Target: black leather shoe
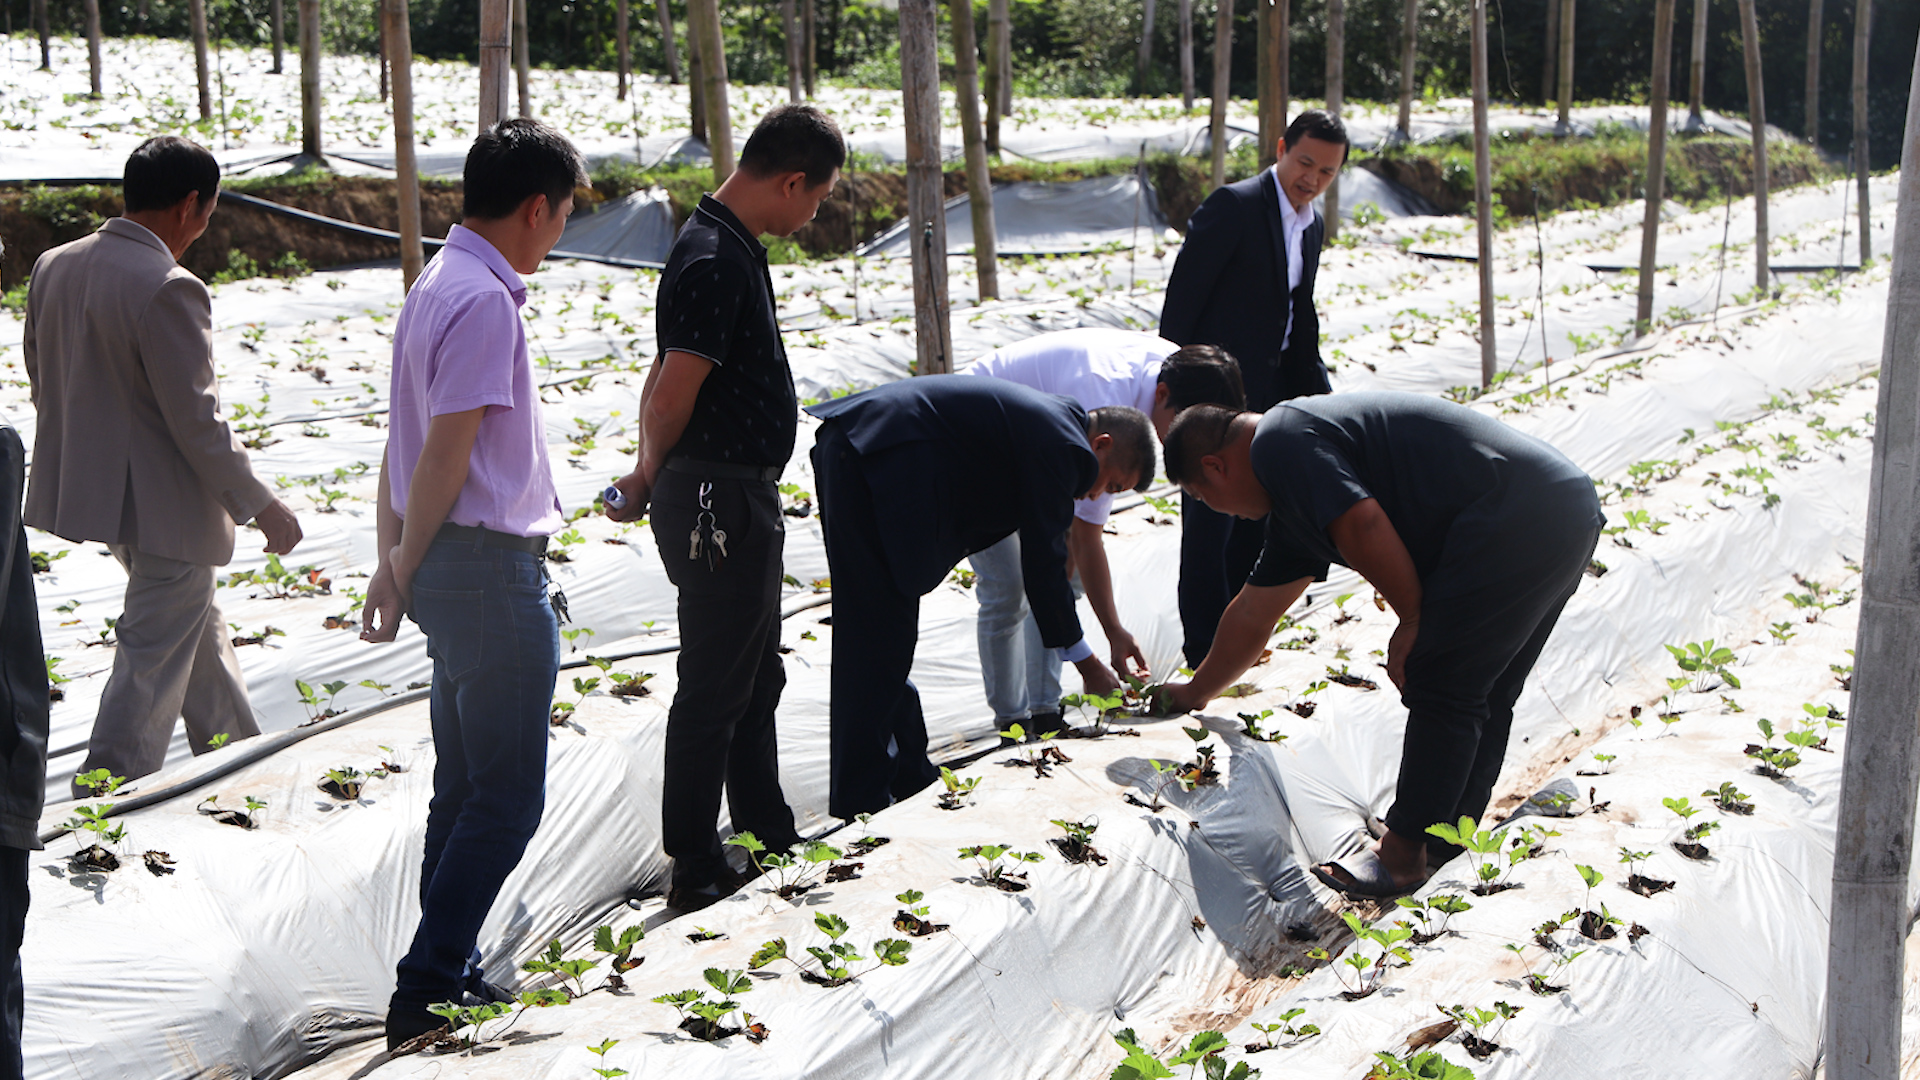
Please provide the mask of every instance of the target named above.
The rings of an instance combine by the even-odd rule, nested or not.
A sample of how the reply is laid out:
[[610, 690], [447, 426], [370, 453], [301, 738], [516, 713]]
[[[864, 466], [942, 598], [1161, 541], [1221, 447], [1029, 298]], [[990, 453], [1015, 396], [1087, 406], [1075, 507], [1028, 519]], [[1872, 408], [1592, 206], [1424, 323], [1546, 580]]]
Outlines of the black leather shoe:
[[1033, 741], [1039, 741], [1040, 737], [1051, 733], [1056, 735], [1066, 729], [1061, 712], [1054, 712], [1041, 712], [1032, 714], [1027, 723], [1026, 727]]
[[705, 884], [693, 885], [676, 882], [667, 893], [667, 906], [683, 914], [701, 910], [731, 895], [744, 885], [746, 880], [743, 876], [728, 868], [715, 881]]
[[446, 1019], [431, 1013], [422, 1008], [395, 1008], [390, 1010], [386, 1022], [386, 1045], [390, 1053], [421, 1036], [437, 1030], [447, 1029], [449, 1025]]

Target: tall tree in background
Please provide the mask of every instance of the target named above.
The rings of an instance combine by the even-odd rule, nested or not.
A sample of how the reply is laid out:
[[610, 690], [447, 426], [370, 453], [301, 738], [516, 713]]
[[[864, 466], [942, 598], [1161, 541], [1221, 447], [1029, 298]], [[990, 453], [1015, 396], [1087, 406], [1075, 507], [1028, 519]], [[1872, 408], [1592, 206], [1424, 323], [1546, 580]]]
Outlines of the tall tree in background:
[[937, 12], [936, 0], [899, 0], [900, 55], [907, 164], [908, 230], [911, 251], [916, 349], [915, 374], [940, 374], [952, 371], [946, 256], [947, 246], [941, 166]]
[[998, 298], [996, 228], [991, 180], [982, 128], [981, 103], [978, 75], [978, 55], [971, 0], [949, 0], [955, 62], [955, 88], [963, 142], [980, 301]]
[[51, 70], [50, 21], [48, 8], [49, 0], [31, 0], [30, 15], [39, 39], [41, 58], [39, 70]]
[[697, 39], [702, 87], [716, 190], [735, 170], [735, 152], [731, 132], [727, 66], [717, 0], [689, 0], [690, 36]]
[[297, 0], [298, 39], [301, 61], [302, 153], [318, 161], [323, 155], [322, 133], [321, 60], [321, 36], [319, 0]]
[[1819, 75], [1821, 63], [1822, 45], [1823, 0], [1809, 0], [1805, 93], [1805, 133], [1807, 140], [1817, 146], [1819, 137]]
[[1756, 288], [1763, 296], [1770, 285], [1768, 213], [1769, 172], [1767, 160], [1765, 107], [1761, 64], [1760, 41], [1753, 0], [1739, 0], [1749, 104], [1748, 114], [1752, 144], [1753, 185], [1755, 204], [1755, 233]]
[[1145, 93], [1151, 61], [1156, 17], [1156, 0], [1142, 0], [1142, 24], [1136, 59], [1135, 87], [1138, 92]]
[[1226, 117], [1230, 90], [1231, 56], [1233, 21], [1233, 0], [1215, 0], [1216, 10], [1213, 64], [1214, 73], [1210, 106], [1210, 122], [1209, 131], [1211, 162], [1210, 187], [1217, 189], [1225, 183], [1225, 161], [1227, 136]]
[[1277, 160], [1277, 143], [1287, 124], [1290, 49], [1289, 42], [1290, 0], [1256, 0], [1256, 74], [1259, 152], [1259, 161], [1262, 168], [1270, 166]]
[[1559, 0], [1544, 0], [1546, 9], [1545, 32], [1542, 54], [1541, 100], [1545, 103], [1552, 103], [1557, 82], [1555, 63], [1558, 43], [1560, 10]]
[[414, 140], [411, 64], [412, 56], [408, 0], [381, 0], [382, 37], [386, 48], [392, 75], [393, 128], [395, 139], [395, 183], [404, 289], [410, 290], [424, 268], [420, 195]]
[[89, 61], [90, 97], [96, 100], [102, 97], [101, 22], [99, 0], [84, 0], [84, 15]]
[[[1872, 4], [1871, 0], [1858, 0], [1856, 18], [1853, 63], [1853, 153], [1857, 183], [1857, 203], [1860, 230], [1859, 239], [1862, 268], [1871, 258], [1871, 236], [1869, 171], [1870, 155], [1868, 96], [1868, 75]], [[1906, 212], [1920, 212], [1920, 208], [1909, 208]]]
[[801, 56], [802, 44], [796, 18], [795, 0], [780, 0], [780, 8], [784, 38], [784, 51], [787, 69], [787, 82], [790, 102], [802, 101], [802, 67]]
[[1638, 285], [1635, 330], [1637, 337], [1650, 333], [1653, 318], [1657, 247], [1664, 193], [1665, 151], [1668, 131], [1667, 116], [1670, 92], [1671, 56], [1675, 0], [1656, 0], [1647, 166], [1640, 269]]
[[[481, 130], [489, 129], [508, 117], [511, 63], [512, 27], [512, 0], [479, 0], [478, 123]], [[302, 0], [303, 8], [309, 0]]]
[[1559, 79], [1558, 112], [1556, 133], [1563, 136], [1571, 134], [1570, 110], [1573, 92], [1574, 62], [1575, 0], [1561, 0], [1562, 6], [1559, 28], [1560, 38], [1560, 50], [1557, 66]]
[[[1339, 118], [1343, 105], [1344, 89], [1345, 15], [1344, 0], [1327, 0], [1327, 22], [1325, 92], [1326, 110], [1332, 115]], [[1336, 236], [1340, 227], [1340, 173], [1336, 171], [1325, 192], [1325, 235], [1329, 238]]]
[[[1698, 133], [1703, 127], [1706, 43], [1707, 35], [1709, 0], [1694, 0], [1692, 37], [1690, 43], [1690, 112], [1686, 130], [1690, 133]], [[1821, 1], [1813, 0], [1816, 5]]]
[[802, 26], [803, 40], [802, 63], [803, 86], [807, 98], [812, 99], [816, 94], [816, 21], [815, 0], [803, 0], [802, 11]]
[[708, 139], [703, 71], [700, 60], [700, 50], [694, 36], [692, 22], [690, 18], [688, 43], [687, 62], [690, 115], [690, 138], [705, 143]]
[[988, 0], [988, 35], [986, 45], [987, 69], [983, 80], [987, 102], [985, 129], [985, 144], [990, 154], [999, 154], [1001, 150], [1000, 129], [1010, 95], [1007, 84], [1010, 68], [1010, 21], [1009, 0]]
[[626, 101], [631, 77], [631, 65], [630, 0], [617, 0], [616, 9], [617, 89], [617, 101]]
[[657, 0], [656, 7], [669, 79], [672, 84], [680, 83], [681, 77], [676, 40], [675, 28], [670, 6], [670, 0]]
[[1195, 96], [1195, 82], [1193, 49], [1192, 0], [1178, 0], [1179, 25], [1178, 30], [1178, 47], [1183, 111], [1191, 113]]
[[208, 51], [208, 28], [206, 8], [206, 0], [190, 0], [189, 7], [190, 31], [195, 60], [199, 115], [201, 120], [211, 120], [212, 108]]
[[[1397, 123], [1393, 138], [1397, 143], [1410, 140], [1410, 118], [1416, 64], [1419, 0], [1405, 0], [1401, 46], [1401, 85]], [[1556, 5], [1560, 0], [1548, 0]]]
[[530, 98], [530, 40], [527, 0], [512, 0], [511, 43], [518, 109], [517, 115], [529, 118], [533, 116]]
[[284, 0], [271, 0], [269, 12], [272, 54], [273, 59], [271, 74], [284, 74], [284, 47], [285, 43], [284, 18]]
[[1480, 342], [1481, 346], [1481, 389], [1490, 388], [1497, 364], [1493, 263], [1492, 174], [1488, 112], [1489, 92], [1486, 0], [1472, 0], [1471, 74], [1473, 102], [1473, 128]]

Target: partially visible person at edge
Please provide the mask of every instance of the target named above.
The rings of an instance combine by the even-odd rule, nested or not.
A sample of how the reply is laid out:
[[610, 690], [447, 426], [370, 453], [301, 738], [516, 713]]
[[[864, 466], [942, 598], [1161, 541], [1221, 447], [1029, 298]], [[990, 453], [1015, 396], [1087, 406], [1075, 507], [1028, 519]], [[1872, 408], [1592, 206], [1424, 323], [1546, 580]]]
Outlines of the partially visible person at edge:
[[373, 642], [393, 641], [403, 611], [424, 631], [432, 667], [430, 713], [436, 759], [420, 877], [421, 917], [409, 950], [400, 961], [385, 1028], [390, 1051], [447, 1024], [427, 1009], [437, 1003], [511, 1000], [507, 993], [485, 980], [476, 941], [481, 924], [535, 832], [543, 812], [550, 708], [559, 662], [557, 622], [542, 566], [548, 536], [564, 523], [548, 459], [541, 404], [519, 313], [527, 289], [521, 276], [535, 272], [564, 230], [576, 187], [588, 182], [580, 154], [565, 137], [535, 120], [503, 120], [476, 138], [464, 165], [463, 219], [411, 290], [395, 325], [389, 437], [380, 472], [377, 521], [379, 564], [367, 590], [362, 637]]
[[1353, 898], [1385, 899], [1409, 892], [1460, 849], [1427, 834], [1428, 826], [1484, 814], [1503, 762], [1516, 699], [1590, 560], [1604, 521], [1590, 478], [1554, 447], [1467, 408], [1414, 393], [1339, 393], [1284, 403], [1263, 414], [1199, 406], [1177, 418], [1166, 442], [1167, 473], [1211, 509], [1264, 525], [1265, 540], [1257, 564], [1222, 618], [1215, 646], [1188, 681], [1167, 684], [1163, 704], [1179, 711], [1197, 710], [1232, 684], [1259, 656], [1280, 617], [1334, 561], [1358, 571], [1380, 594], [1400, 620], [1388, 643], [1386, 666], [1408, 712], [1395, 797], [1375, 845], [1311, 870], [1323, 883]]
[[[1288, 399], [1331, 392], [1330, 382], [1319, 352], [1320, 331], [1313, 295], [1325, 227], [1323, 217], [1312, 205], [1347, 159], [1349, 137], [1340, 119], [1320, 110], [1305, 110], [1294, 119], [1280, 140], [1276, 165], [1253, 177], [1219, 188], [1194, 213], [1167, 287], [1159, 336], [1182, 345], [1213, 344], [1231, 353], [1241, 364], [1248, 408], [1261, 413]], [[1185, 498], [1182, 510], [1182, 543], [1178, 595], [1187, 664], [1196, 667], [1210, 650], [1223, 610], [1245, 580], [1262, 546], [1259, 524], [1216, 514], [1194, 498]]]
[[800, 840], [780, 782], [775, 712], [786, 680], [780, 653], [780, 592], [783, 575], [784, 520], [776, 485], [795, 448], [799, 404], [781, 337], [763, 235], [788, 236], [810, 221], [834, 188], [847, 151], [834, 121], [812, 105], [777, 106], [762, 119], [744, 146], [737, 170], [697, 207], [677, 238], [660, 281], [656, 319], [659, 355], [642, 390], [638, 458], [634, 471], [615, 482], [626, 503], [607, 515], [623, 522], [649, 515], [663, 567], [678, 591], [678, 682], [667, 725], [662, 804], [662, 845], [674, 864], [667, 904], [680, 912], [702, 909], [738, 889], [745, 880], [726, 861], [717, 825], [723, 787], [734, 832], [750, 832], [771, 851], [784, 851]]
[[[270, 554], [288, 554], [303, 537], [295, 515], [255, 476], [242, 443], [221, 417], [212, 352], [211, 298], [205, 284], [176, 261], [205, 231], [217, 202], [220, 168], [209, 151], [182, 138], [162, 135], [137, 146], [124, 166], [124, 212], [87, 237], [42, 253], [31, 275], [22, 350], [38, 419], [24, 522], [69, 540], [103, 542], [129, 575], [111, 674], [102, 695], [80, 774], [99, 769], [130, 780], [160, 769], [178, 719], [184, 720], [189, 750], [204, 754], [222, 737], [244, 739], [259, 732], [226, 621], [215, 602], [215, 568], [232, 560], [236, 523], [254, 522]], [[76, 780], [74, 797], [89, 794]]]
[[940, 775], [929, 759], [924, 713], [910, 673], [919, 630], [919, 598], [938, 586], [960, 560], [1017, 532], [1021, 545], [1020, 576], [1043, 640], [1078, 668], [1088, 693], [1108, 694], [1121, 685], [1083, 636], [1067, 571], [1067, 535], [1076, 499], [1146, 487], [1154, 476], [1154, 437], [1147, 417], [1127, 406], [1085, 410], [1071, 399], [998, 379], [928, 374], [808, 407], [822, 422], [811, 454], [834, 595], [830, 715], [829, 814], [844, 820], [880, 810], [929, 786]]
[[[1201, 403], [1241, 408], [1246, 404], [1237, 362], [1222, 350], [1205, 344], [1181, 347], [1149, 333], [1100, 327], [1084, 327], [1036, 335], [987, 353], [963, 373], [1002, 379], [1073, 399], [1089, 412], [1107, 406], [1128, 406], [1148, 416], [1160, 439], [1180, 410]], [[1019, 722], [1032, 739], [1062, 729], [1059, 649], [1046, 649], [1022, 588], [1020, 535], [1016, 533], [968, 558], [977, 576], [974, 591], [980, 605], [976, 632], [985, 692], [999, 731]], [[1075, 502], [1068, 537], [1069, 564], [1107, 639], [1111, 666], [1116, 674], [1144, 680], [1152, 675], [1140, 644], [1121, 622], [1102, 532], [1111, 511], [1112, 495], [1101, 492]]]

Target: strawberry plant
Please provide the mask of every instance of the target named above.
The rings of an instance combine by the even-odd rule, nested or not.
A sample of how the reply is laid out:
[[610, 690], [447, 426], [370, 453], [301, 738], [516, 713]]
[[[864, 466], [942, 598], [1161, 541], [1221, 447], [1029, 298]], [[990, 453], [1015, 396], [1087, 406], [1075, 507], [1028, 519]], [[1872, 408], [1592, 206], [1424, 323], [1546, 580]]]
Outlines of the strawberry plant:
[[[112, 824], [108, 821], [115, 804], [102, 802], [96, 805], [79, 805], [74, 808], [75, 815], [64, 824], [84, 841], [86, 832], [92, 834], [92, 842], [71, 857], [75, 865], [83, 870], [108, 872], [117, 869], [120, 864], [119, 858], [109, 849], [109, 845], [117, 847], [126, 839], [126, 826]], [[107, 799], [126, 781], [124, 777], [112, 776], [109, 770], [102, 768], [88, 771], [74, 778], [76, 785], [89, 789], [94, 799]]]
[[1252, 1027], [1261, 1033], [1264, 1039], [1263, 1043], [1248, 1043], [1243, 1048], [1245, 1053], [1256, 1053], [1275, 1048], [1275, 1037], [1276, 1033], [1285, 1037], [1288, 1041], [1286, 1045], [1291, 1046], [1322, 1033], [1317, 1025], [1309, 1023], [1293, 1024], [1294, 1020], [1305, 1014], [1305, 1008], [1296, 1006], [1285, 1011], [1272, 1024], [1252, 1023]]
[[324, 791], [339, 799], [350, 802], [358, 799], [362, 791], [366, 776], [354, 767], [344, 765], [326, 770], [318, 786]]
[[[1569, 950], [1551, 939], [1542, 927], [1543, 933], [1536, 936], [1536, 942], [1544, 941], [1546, 965], [1537, 971], [1526, 959], [1524, 945], [1517, 943], [1507, 943], [1504, 947], [1518, 957], [1526, 971], [1523, 979], [1529, 990], [1540, 996], [1549, 996], [1567, 990], [1567, 985], [1553, 983], [1585, 950]], [[1563, 923], [1555, 922], [1545, 925], [1557, 930]]]
[[1518, 886], [1507, 880], [1516, 866], [1540, 853], [1541, 846], [1548, 833], [1538, 829], [1511, 830], [1503, 833], [1480, 829], [1474, 819], [1463, 816], [1455, 826], [1441, 823], [1430, 826], [1426, 831], [1446, 843], [1466, 849], [1477, 881], [1470, 890], [1476, 895], [1489, 896]]
[[1413, 944], [1423, 945], [1447, 933], [1447, 924], [1452, 916], [1470, 910], [1473, 905], [1458, 894], [1438, 894], [1424, 899], [1410, 896], [1397, 898], [1395, 902], [1398, 907], [1415, 913], [1421, 921], [1420, 927], [1412, 935]]
[[874, 965], [856, 974], [850, 966], [869, 959], [859, 954], [853, 943], [841, 940], [850, 930], [849, 924], [840, 916], [825, 912], [815, 912], [815, 926], [827, 937], [826, 945], [807, 946], [808, 961], [796, 960], [789, 952], [785, 938], [777, 938], [764, 943], [747, 962], [749, 970], [761, 970], [777, 960], [784, 960], [791, 964], [805, 981], [827, 987], [839, 986], [885, 966], [900, 966], [907, 963], [912, 943], [896, 939], [879, 939], [872, 944]]
[[1242, 712], [1236, 714], [1245, 726], [1245, 734], [1255, 740], [1277, 744], [1285, 741], [1289, 736], [1285, 733], [1264, 729], [1260, 725], [1273, 715], [1275, 710], [1267, 709], [1256, 714]]
[[598, 677], [577, 677], [572, 678], [572, 685], [577, 697], [574, 702], [553, 701], [550, 712], [551, 726], [560, 727], [565, 725], [577, 709], [591, 693], [599, 687], [602, 680]]
[[896, 915], [893, 921], [894, 928], [915, 937], [926, 936], [947, 928], [947, 924], [932, 923], [930, 916], [930, 906], [922, 903], [925, 895], [917, 890], [909, 889], [894, 897], [904, 906]]
[[584, 982], [584, 973], [600, 965], [598, 960], [583, 958], [568, 959], [564, 957], [561, 944], [558, 939], [551, 939], [543, 953], [521, 965], [523, 971], [533, 974], [551, 974], [560, 980], [563, 990], [567, 980], [572, 979], [574, 987], [570, 997], [577, 998], [585, 993]]
[[[847, 850], [848, 855], [858, 856], [867, 854], [890, 842], [890, 838], [868, 834], [849, 844]], [[869, 812], [856, 815], [856, 823], [866, 825], [872, 816]]]
[[1462, 1037], [1462, 1045], [1475, 1059], [1484, 1060], [1500, 1049], [1497, 1039], [1507, 1022], [1524, 1009], [1499, 1000], [1490, 1010], [1460, 1005], [1441, 1007], [1440, 1011], [1468, 1029]]
[[245, 829], [258, 828], [257, 812], [267, 807], [267, 803], [250, 795], [245, 797], [246, 811], [222, 809], [218, 806], [218, 795], [210, 795], [195, 807], [197, 811], [210, 817], [217, 822]]
[[1104, 865], [1108, 860], [1090, 844], [1091, 837], [1098, 827], [1097, 821], [1088, 820], [1075, 822], [1062, 819], [1052, 819], [1051, 823], [1063, 829], [1068, 835], [1063, 838], [1056, 838], [1051, 841], [1068, 861], [1077, 864], [1093, 863]]
[[1638, 872], [1637, 865], [1652, 856], [1653, 852], [1633, 851], [1623, 845], [1619, 850], [1619, 861], [1627, 866], [1629, 870], [1628, 889], [1645, 897], [1651, 897], [1663, 891], [1673, 888], [1675, 882], [1645, 876]]
[[633, 958], [631, 954], [633, 947], [645, 937], [645, 925], [641, 924], [627, 927], [616, 937], [610, 925], [603, 925], [596, 928], [593, 939], [594, 949], [608, 955], [611, 972], [607, 979], [608, 986], [615, 990], [625, 989], [624, 973], [640, 965], [644, 958]]
[[1036, 749], [1026, 743], [1027, 733], [1022, 724], [1014, 723], [1007, 729], [999, 732], [1000, 737], [1014, 744], [1026, 746], [1024, 756], [1015, 762], [1033, 768], [1037, 777], [1044, 778], [1049, 777], [1051, 764], [1068, 763], [1072, 760], [1056, 747], [1044, 745], [1056, 736], [1056, 732], [1039, 733], [1040, 748]]
[[1712, 638], [1701, 642], [1687, 643], [1683, 646], [1665, 645], [1681, 671], [1690, 676], [1693, 687], [1699, 692], [1707, 692], [1722, 684], [1740, 690], [1740, 681], [1727, 669], [1739, 659], [1729, 647], [1717, 646]]
[[821, 883], [818, 879], [827, 872], [829, 863], [844, 857], [844, 851], [818, 840], [806, 841], [796, 846], [796, 851], [787, 853], [768, 853], [764, 845], [751, 832], [735, 834], [725, 843], [745, 849], [759, 872], [772, 875], [775, 883], [774, 892], [784, 899], [790, 900], [810, 890]]
[[699, 988], [653, 997], [654, 1002], [673, 1006], [681, 1018], [678, 1026], [696, 1038], [706, 1041], [715, 1041], [740, 1033], [742, 1029], [726, 1027], [723, 1020], [740, 1007], [731, 997], [753, 990], [753, 982], [742, 971], [707, 968], [703, 974], [708, 985], [723, 996], [720, 1000], [710, 1002]]
[[1747, 795], [1739, 791], [1732, 782], [1724, 782], [1716, 789], [1708, 789], [1702, 792], [1703, 797], [1710, 798], [1721, 812], [1743, 816], [1750, 816], [1754, 810], [1754, 806]]
[[[1743, 752], [1758, 761], [1755, 772], [1773, 779], [1785, 779], [1789, 770], [1800, 763], [1801, 759], [1798, 750], [1784, 747], [1774, 747], [1773, 742], [1776, 735], [1773, 723], [1768, 718], [1760, 718], [1755, 723], [1767, 741], [1763, 744], [1748, 744]], [[1790, 742], [1794, 741], [1793, 737], [1801, 732], [1786, 735]], [[1816, 735], [1812, 741], [1817, 741]]]
[[[1074, 737], [1097, 738], [1108, 733], [1108, 721], [1126, 711], [1128, 690], [1117, 690], [1107, 695], [1081, 694], [1065, 695], [1059, 703], [1063, 717], [1070, 708], [1084, 720], [1088, 721], [1084, 726], [1073, 730]], [[1143, 686], [1129, 675], [1127, 679], [1134, 693], [1140, 692]]]
[[1045, 859], [1039, 852], [1014, 852], [1009, 844], [996, 845], [975, 845], [959, 849], [959, 857], [974, 861], [980, 872], [980, 879], [983, 884], [1008, 892], [1022, 891], [1029, 887], [1025, 872], [1012, 872], [1011, 866], [1020, 863], [1037, 863]]
[[600, 1044], [587, 1046], [588, 1050], [600, 1059], [601, 1065], [590, 1069], [594, 1074], [605, 1080], [613, 1080], [618, 1077], [628, 1075], [628, 1070], [606, 1066], [605, 1059], [606, 1054], [620, 1041], [616, 1039], [607, 1038]]
[[1376, 1062], [1363, 1080], [1474, 1080], [1474, 1073], [1468, 1068], [1450, 1063], [1436, 1051], [1412, 1052], [1403, 1058], [1390, 1052], [1375, 1052]]
[[1617, 755], [1594, 752], [1592, 756], [1599, 768], [1595, 770], [1579, 770], [1578, 775], [1586, 776], [1603, 775], [1610, 775], [1611, 763], [1617, 760]]
[[1215, 748], [1204, 741], [1211, 737], [1211, 732], [1204, 727], [1196, 728], [1183, 727], [1182, 731], [1196, 743], [1196, 755], [1193, 761], [1181, 764], [1171, 770], [1172, 779], [1179, 785], [1182, 791], [1191, 791], [1200, 786], [1218, 783], [1219, 775], [1214, 763]]
[[484, 1025], [489, 1021], [509, 1015], [513, 1011], [511, 1005], [505, 1002], [489, 1002], [474, 1006], [465, 1006], [450, 1002], [427, 1006], [429, 1012], [447, 1019], [453, 1032], [458, 1033], [467, 1029], [467, 1034], [458, 1036], [458, 1045], [463, 1048], [470, 1048], [484, 1041]]
[[1216, 1031], [1205, 1031], [1193, 1035], [1185, 1048], [1163, 1060], [1141, 1046], [1133, 1029], [1127, 1028], [1114, 1035], [1115, 1040], [1128, 1055], [1110, 1076], [1110, 1080], [1163, 1080], [1177, 1076], [1173, 1069], [1183, 1066], [1189, 1067], [1189, 1080], [1199, 1077], [1203, 1072], [1207, 1080], [1256, 1080], [1261, 1072], [1240, 1061], [1230, 1067], [1217, 1055], [1228, 1047], [1226, 1036]]
[[[1397, 959], [1402, 967], [1412, 964], [1412, 953], [1401, 942], [1411, 939], [1414, 931], [1404, 922], [1394, 924], [1394, 928], [1383, 930], [1363, 922], [1350, 911], [1342, 913], [1342, 917], [1356, 938], [1355, 946], [1334, 969], [1343, 986], [1348, 987], [1340, 996], [1349, 1001], [1362, 999], [1377, 991], [1390, 961]], [[1329, 959], [1328, 950], [1317, 947], [1308, 951], [1309, 958], [1321, 961]], [[1368, 957], [1362, 947], [1370, 944], [1378, 949], [1378, 956]], [[1353, 976], [1350, 982], [1345, 969], [1352, 968]]]
[[1691, 806], [1689, 798], [1663, 798], [1663, 805], [1680, 817], [1685, 827], [1682, 839], [1674, 842], [1673, 848], [1690, 859], [1701, 860], [1709, 857], [1710, 851], [1702, 842], [1707, 836], [1720, 827], [1719, 822], [1710, 820], [1691, 824], [1687, 824], [1693, 816], [1701, 812], [1699, 808]]
[[976, 776], [962, 780], [948, 766], [940, 766], [941, 780], [945, 790], [939, 797], [938, 804], [941, 809], [956, 810], [971, 804], [973, 792], [980, 782], [980, 778]]
[[1621, 920], [1613, 916], [1602, 902], [1599, 912], [1591, 910], [1591, 891], [1604, 882], [1604, 876], [1590, 865], [1575, 865], [1587, 888], [1582, 910], [1577, 913], [1579, 917], [1579, 933], [1591, 940], [1605, 940], [1617, 936], [1617, 927], [1623, 924]]

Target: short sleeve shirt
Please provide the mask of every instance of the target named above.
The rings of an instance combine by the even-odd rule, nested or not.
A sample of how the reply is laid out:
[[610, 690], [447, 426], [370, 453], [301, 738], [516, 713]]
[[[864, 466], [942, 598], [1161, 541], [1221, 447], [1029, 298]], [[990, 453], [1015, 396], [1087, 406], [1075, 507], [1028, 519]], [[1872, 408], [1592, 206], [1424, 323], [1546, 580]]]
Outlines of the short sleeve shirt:
[[561, 528], [562, 515], [548, 457], [542, 410], [519, 313], [526, 287], [502, 254], [480, 235], [457, 224], [450, 230], [445, 249], [431, 261], [405, 301], [394, 331], [388, 459], [391, 502], [396, 513], [405, 517], [411, 481], [432, 417], [485, 408], [470, 456], [468, 478], [445, 520], [522, 536], [547, 536]]
[[[1125, 406], [1151, 415], [1161, 364], [1180, 346], [1148, 333], [1100, 327], [1087, 327], [1040, 334], [997, 349], [976, 360], [963, 373], [997, 378], [1073, 399], [1089, 412], [1102, 407]], [[1074, 517], [1092, 524], [1104, 524], [1110, 515], [1113, 495], [1104, 492], [1093, 498], [1074, 501]]]
[[1263, 550], [1247, 583], [1273, 587], [1303, 578], [1324, 579], [1330, 563], [1343, 562], [1326, 529], [1338, 517], [1364, 498], [1376, 499], [1402, 540], [1423, 581], [1438, 567], [1449, 531], [1462, 511], [1492, 496], [1496, 502], [1511, 491], [1591, 483], [1587, 475], [1552, 446], [1468, 408], [1422, 395], [1390, 392], [1355, 392], [1294, 399], [1270, 409], [1258, 423], [1251, 450], [1254, 473], [1271, 499]]
[[778, 325], [765, 248], [724, 204], [705, 195], [675, 241], [660, 283], [656, 322], [659, 354], [678, 350], [703, 357], [715, 365], [701, 386], [684, 432], [669, 457], [758, 466], [784, 466], [792, 455], [797, 433], [798, 401]]

